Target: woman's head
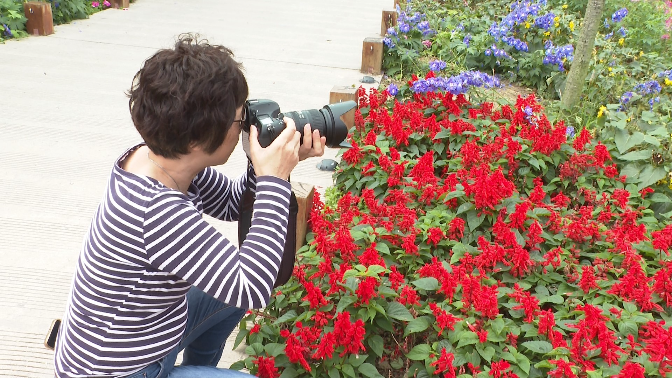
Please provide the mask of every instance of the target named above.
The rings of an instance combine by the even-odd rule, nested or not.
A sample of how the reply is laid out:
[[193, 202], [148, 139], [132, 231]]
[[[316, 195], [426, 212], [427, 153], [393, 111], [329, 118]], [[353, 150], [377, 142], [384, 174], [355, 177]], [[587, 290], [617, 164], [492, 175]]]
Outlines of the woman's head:
[[233, 58], [233, 53], [224, 46], [212, 45], [194, 35], [186, 34], [179, 37], [174, 48], [161, 50], [145, 61], [144, 65], [135, 75], [131, 89], [128, 93], [131, 116], [136, 128], [150, 149], [155, 153], [165, 157], [172, 158], [189, 153], [190, 147], [199, 146], [207, 153], [212, 153], [222, 144], [229, 128], [233, 123], [237, 108], [243, 106], [248, 94], [248, 87], [240, 65]]

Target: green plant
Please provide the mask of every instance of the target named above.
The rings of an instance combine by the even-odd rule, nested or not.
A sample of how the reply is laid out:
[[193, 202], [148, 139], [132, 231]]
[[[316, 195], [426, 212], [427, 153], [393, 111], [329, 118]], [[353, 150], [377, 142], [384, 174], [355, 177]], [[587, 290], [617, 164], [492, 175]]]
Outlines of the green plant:
[[24, 15], [23, 6], [23, 1], [7, 0], [0, 0], [0, 42], [7, 38], [26, 36], [25, 29], [25, 24], [27, 20]]
[[534, 96], [518, 99], [515, 105], [470, 104], [464, 96], [441, 92], [413, 92], [415, 78], [393, 98], [388, 92], [358, 93], [360, 100], [349, 151], [344, 152], [336, 180], [340, 197], [334, 207], [315, 202], [308, 245], [300, 251], [294, 279], [279, 289], [266, 310], [249, 315], [237, 341], [247, 340], [249, 357], [232, 368], [247, 368], [261, 377], [427, 377], [439, 374], [450, 377], [666, 377], [672, 370], [668, 362], [672, 355], [671, 329], [664, 324], [672, 307], [671, 212], [654, 214], [651, 204], [672, 202], [669, 197], [641, 184], [641, 179], [622, 175], [612, 158], [618, 154], [583, 130], [575, 136], [561, 121], [551, 125]]

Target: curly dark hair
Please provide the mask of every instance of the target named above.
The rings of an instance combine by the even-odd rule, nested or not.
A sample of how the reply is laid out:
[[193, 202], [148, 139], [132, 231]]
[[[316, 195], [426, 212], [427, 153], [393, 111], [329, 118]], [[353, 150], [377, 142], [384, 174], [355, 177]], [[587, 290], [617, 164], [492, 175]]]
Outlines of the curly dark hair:
[[233, 52], [224, 46], [208, 44], [207, 40], [199, 39], [199, 35], [183, 34], [178, 37], [174, 49], [162, 49], [144, 62], [144, 66], [134, 76], [132, 87], [127, 93], [129, 100], [129, 107], [133, 122], [141, 136], [153, 153], [169, 158], [173, 158], [188, 153], [191, 146], [197, 145], [203, 148], [206, 153], [213, 153], [222, 143], [235, 117], [236, 109], [243, 105], [248, 95], [248, 86], [240, 64], [233, 59]]

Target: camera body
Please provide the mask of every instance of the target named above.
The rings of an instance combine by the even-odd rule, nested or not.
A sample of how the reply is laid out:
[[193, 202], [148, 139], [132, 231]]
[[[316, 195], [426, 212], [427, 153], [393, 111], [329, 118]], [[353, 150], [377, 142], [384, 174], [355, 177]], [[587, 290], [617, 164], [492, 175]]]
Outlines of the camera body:
[[245, 120], [242, 130], [249, 132], [251, 126], [256, 127], [259, 135], [258, 139], [261, 146], [267, 148], [285, 128], [284, 116], [294, 120], [297, 130], [302, 131], [305, 124], [310, 124], [312, 130], [318, 130], [321, 136], [326, 137], [326, 146], [331, 147], [338, 147], [347, 137], [348, 129], [341, 117], [356, 106], [356, 101], [348, 101], [326, 105], [320, 110], [314, 109], [281, 113], [279, 105], [274, 101], [266, 99], [247, 100], [244, 106]]

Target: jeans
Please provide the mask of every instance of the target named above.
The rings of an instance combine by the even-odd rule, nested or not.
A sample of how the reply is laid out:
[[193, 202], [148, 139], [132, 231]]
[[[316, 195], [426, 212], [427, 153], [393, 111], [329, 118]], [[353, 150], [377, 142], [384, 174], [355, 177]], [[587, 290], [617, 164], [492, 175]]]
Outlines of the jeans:
[[[227, 338], [245, 314], [245, 310], [222, 303], [195, 287], [192, 287], [187, 294], [188, 310], [188, 318], [185, 331], [181, 341], [177, 347], [162, 359], [127, 377], [128, 378], [248, 378], [253, 376], [248, 374], [228, 369], [220, 369], [216, 367], [221, 357]], [[182, 365], [175, 366], [177, 356], [180, 351], [184, 351]]]

